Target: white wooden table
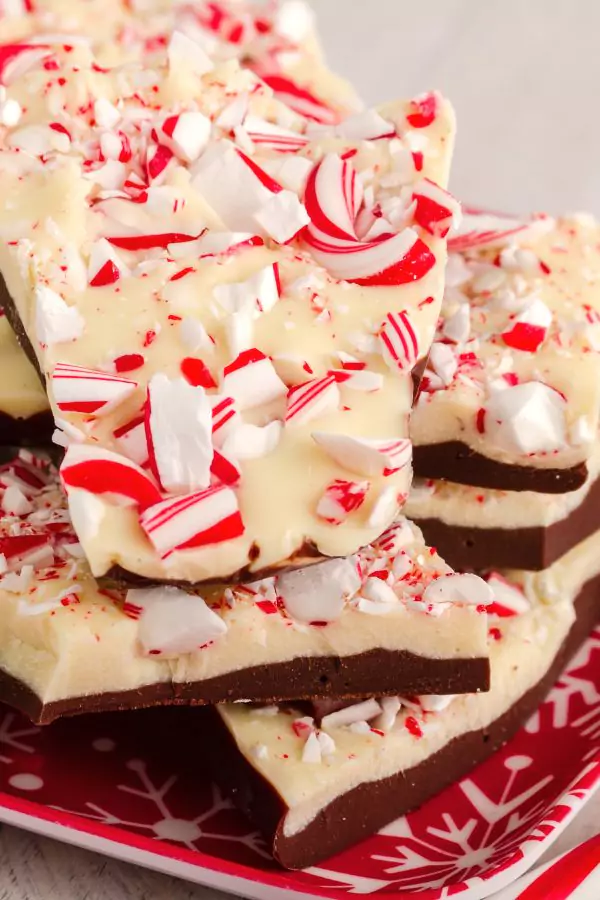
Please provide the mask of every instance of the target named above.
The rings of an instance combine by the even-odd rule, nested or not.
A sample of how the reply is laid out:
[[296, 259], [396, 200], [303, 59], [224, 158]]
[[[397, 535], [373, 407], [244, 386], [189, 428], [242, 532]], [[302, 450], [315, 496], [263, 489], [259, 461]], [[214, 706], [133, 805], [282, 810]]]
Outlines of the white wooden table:
[[[588, 209], [600, 215], [600, 55], [597, 48], [600, 31], [600, 3], [593, 0], [321, 0], [314, 0], [332, 66], [355, 81], [367, 101], [373, 103], [438, 87], [454, 101], [458, 115], [459, 133], [452, 185], [455, 193], [469, 202], [507, 211], [547, 210], [553, 212]], [[216, 900], [224, 895], [42, 839], [8, 827], [0, 828], [0, 900]], [[600, 796], [563, 835], [552, 851], [558, 853], [599, 830]]]

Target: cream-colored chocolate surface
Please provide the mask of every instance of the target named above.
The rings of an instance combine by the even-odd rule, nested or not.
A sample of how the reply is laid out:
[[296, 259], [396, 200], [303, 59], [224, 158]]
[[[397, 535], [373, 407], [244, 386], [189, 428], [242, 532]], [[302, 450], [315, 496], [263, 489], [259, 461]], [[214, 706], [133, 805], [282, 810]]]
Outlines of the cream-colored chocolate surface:
[[[346, 726], [324, 725], [325, 740], [307, 736], [317, 733], [300, 712], [257, 709], [242, 704], [218, 706], [218, 711], [242, 754], [282, 798], [289, 810], [284, 818], [283, 831], [286, 836], [298, 835], [309, 825], [319, 812], [335, 799], [362, 784], [383, 779], [418, 765], [446, 746], [453, 739], [469, 732], [485, 728], [507, 711], [531, 688], [543, 678], [553, 661], [574, 619], [573, 607], [568, 599], [551, 606], [539, 603], [525, 614], [501, 620], [501, 637], [491, 645], [492, 687], [487, 694], [469, 694], [454, 698], [442, 711], [427, 712], [416, 702], [404, 703], [384, 732], [377, 717]], [[321, 744], [315, 754], [306, 739]]]
[[[458, 440], [481, 454], [499, 462], [538, 467], [569, 467], [588, 459], [595, 445], [600, 401], [600, 229], [592, 218], [584, 215], [556, 220], [543, 219], [477, 246], [489, 218], [466, 217], [473, 225], [475, 239], [459, 253], [451, 253], [443, 315], [437, 338], [447, 358], [438, 374], [431, 370], [412, 420], [413, 443], [428, 445]], [[502, 392], [532, 380], [554, 389], [562, 434], [540, 439], [540, 451], [528, 452], [519, 447], [519, 441], [498, 441], [486, 412]], [[539, 335], [515, 335], [514, 326], [528, 310], [537, 323], [543, 323]], [[537, 417], [532, 410], [519, 427], [527, 444]], [[502, 219], [492, 219], [491, 234], [502, 235]], [[468, 235], [457, 239], [459, 247], [470, 243]], [[523, 338], [525, 344], [538, 349], [517, 349]], [[539, 408], [538, 399], [531, 406]]]
[[[413, 390], [409, 367], [399, 373], [385, 363], [377, 337], [387, 313], [409, 312], [420, 356], [427, 353], [442, 294], [446, 243], [419, 226], [411, 197], [425, 177], [444, 185], [447, 179], [454, 121], [448, 105], [437, 96], [381, 108], [377, 117], [395, 136], [368, 141], [327, 135], [276, 102], [252, 74], [229, 62], [201, 76], [172, 55], [167, 67], [100, 70], [84, 47], [55, 48], [7, 86], [8, 98], [23, 111], [15, 127], [5, 129], [0, 160], [5, 187], [0, 222], [0, 265], [23, 323], [47, 376], [51, 402], [68, 440], [123, 452], [113, 433], [141, 413], [149, 380], [157, 373], [177, 379], [184, 357], [201, 357], [220, 387], [206, 393], [226, 395], [222, 369], [234, 359], [231, 316], [214, 289], [247, 280], [277, 263], [282, 292], [278, 302], [258, 316], [241, 347], [254, 347], [270, 357], [287, 388], [320, 377], [341, 365], [337, 354], [344, 351], [377, 378], [378, 390], [358, 390], [341, 381], [337, 405], [307, 422], [283, 427], [276, 448], [259, 458], [239, 460], [241, 479], [235, 493], [245, 533], [222, 543], [172, 553], [161, 560], [139, 525], [138, 510], [94, 497], [94, 513], [74, 520], [93, 574], [102, 575], [115, 565], [145, 577], [194, 582], [231, 577], [240, 570], [261, 571], [304, 556], [308, 543], [324, 556], [348, 555], [374, 539], [394, 517], [409, 488], [410, 468], [406, 463], [371, 475], [365, 503], [340, 526], [332, 525], [314, 512], [324, 491], [335, 479], [359, 480], [316, 441], [320, 432], [386, 442], [405, 438]], [[252, 115], [300, 136], [302, 145], [293, 158], [306, 161], [305, 172], [333, 151], [348, 159], [378, 220], [398, 234], [413, 235], [436, 260], [426, 275], [396, 286], [361, 285], [331, 277], [302, 237], [283, 245], [266, 236], [264, 245], [199, 258], [197, 244], [190, 239], [190, 253], [181, 240], [156, 250], [129, 252], [113, 245], [121, 278], [106, 286], [88, 286], [90, 255], [100, 240], [168, 232], [191, 237], [236, 228], [231, 219], [225, 224], [216, 212], [210, 175], [197, 187], [203, 153], [190, 167], [177, 155], [146, 189], [146, 158], [157, 150], [152, 134], [171, 112], [192, 111], [208, 116], [218, 152], [237, 152], [223, 143], [229, 133], [218, 119], [241, 96]], [[115, 373], [115, 360], [132, 353], [143, 355], [143, 365], [125, 376], [136, 382], [129, 397], [95, 419], [58, 408], [52, 377], [57, 364], [73, 364]], [[99, 123], [98, 99], [109, 103], [110, 131], [127, 134], [133, 158], [126, 163], [99, 160], [99, 147], [107, 128]], [[71, 310], [66, 339], [57, 342], [39, 331], [48, 286]], [[293, 156], [248, 141], [243, 129], [233, 136], [252, 160], [269, 172]], [[285, 387], [278, 400], [242, 413], [247, 424], [262, 426], [285, 418]], [[190, 349], [182, 318], [210, 336], [203, 349]], [[287, 196], [295, 209], [303, 209], [291, 190]], [[248, 215], [238, 217], [247, 230]]]
[[0, 320], [0, 412], [15, 418], [27, 418], [48, 409], [48, 402], [38, 375], [18, 344], [13, 331], [6, 318], [1, 315]]
[[507, 529], [545, 527], [564, 520], [582, 504], [595, 484], [600, 473], [600, 453], [597, 446], [587, 462], [588, 476], [584, 485], [576, 491], [550, 495], [528, 491], [504, 491], [484, 489], [443, 481], [419, 479], [414, 480], [409, 497], [403, 511], [408, 517], [418, 520], [433, 518], [450, 525], [465, 527], [488, 529], [496, 528]]
[[[487, 656], [486, 616], [478, 607], [478, 583], [472, 584], [472, 595], [432, 601], [424, 595], [429, 585], [439, 580], [452, 586], [451, 569], [424, 544], [420, 531], [403, 520], [389, 532], [382, 546], [369, 547], [351, 561], [333, 561], [337, 573], [328, 572], [329, 592], [323, 583], [301, 596], [287, 579], [274, 579], [229, 590], [187, 594], [176, 589], [120, 592], [100, 590], [81, 554], [81, 547], [71, 529], [62, 492], [57, 487], [55, 473], [24, 451], [20, 459], [1, 468], [0, 562], [5, 573], [0, 576], [0, 667], [35, 692], [43, 703], [89, 695], [125, 691], [158, 683], [197, 682], [253, 667], [304, 658], [334, 655], [343, 657], [378, 648], [409, 651], [429, 659], [460, 659]], [[157, 604], [176, 604], [166, 623], [156, 618]], [[198, 625], [196, 612], [202, 611], [205, 620]], [[322, 621], [310, 622], [313, 609]], [[319, 566], [308, 573], [314, 579]]]
[[34, 40], [40, 43], [45, 36], [63, 35], [74, 43], [90, 43], [102, 65], [109, 65], [155, 57], [167, 43], [173, 31], [178, 30], [199, 43], [211, 57], [223, 60], [235, 58], [250, 66], [262, 77], [272, 80], [283, 98], [311, 112], [317, 121], [331, 122], [362, 107], [352, 86], [344, 79], [330, 71], [325, 64], [314, 27], [314, 16], [309, 6], [301, 3], [274, 2], [266, 4], [252, 1], [220, 0], [216, 3], [197, 0], [193, 3], [176, 0], [87, 0], [75, 4], [67, 0], [37, 0], [32, 6], [16, 1], [7, 9], [0, 9], [1, 42]]

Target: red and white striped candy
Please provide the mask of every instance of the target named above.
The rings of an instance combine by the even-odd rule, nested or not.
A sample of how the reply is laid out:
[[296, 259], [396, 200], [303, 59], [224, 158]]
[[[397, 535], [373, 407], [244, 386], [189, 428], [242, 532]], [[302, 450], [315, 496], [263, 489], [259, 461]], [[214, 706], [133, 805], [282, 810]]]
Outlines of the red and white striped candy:
[[148, 385], [146, 412], [146, 430], [151, 466], [163, 489], [172, 493], [182, 493], [209, 486], [210, 481], [210, 470], [213, 459], [212, 432], [212, 410], [204, 389], [200, 386], [191, 386], [183, 378], [169, 379], [165, 374], [154, 374]]
[[531, 608], [531, 604], [519, 586], [511, 582], [498, 573], [493, 572], [488, 576], [487, 582], [493, 593], [493, 602], [487, 606], [487, 613], [500, 617], [510, 617], [528, 612]]
[[526, 220], [473, 208], [464, 208], [462, 220], [459, 226], [448, 242], [448, 250], [454, 252], [463, 251], [472, 247], [495, 246], [501, 246], [512, 240], [517, 234], [521, 240], [530, 236], [532, 230], [536, 231], [542, 224], [543, 220]]
[[149, 182], [153, 182], [160, 178], [164, 173], [169, 164], [174, 157], [172, 150], [163, 144], [149, 146], [147, 151], [146, 160], [146, 173]]
[[145, 416], [142, 414], [121, 426], [113, 432], [113, 436], [117, 445], [124, 455], [135, 463], [141, 466], [145, 466], [149, 460], [149, 453], [146, 435], [145, 420]]
[[340, 525], [352, 513], [359, 509], [363, 504], [370, 486], [369, 481], [355, 482], [340, 480], [334, 480], [325, 490], [317, 505], [317, 515], [332, 525]]
[[102, 238], [92, 244], [88, 265], [88, 280], [91, 287], [103, 287], [113, 284], [123, 277], [129, 274], [127, 269], [107, 239]]
[[234, 398], [226, 396], [214, 395], [209, 399], [212, 403], [212, 424], [213, 442], [215, 446], [221, 447], [226, 439], [241, 423], [241, 417], [237, 409]]
[[168, 658], [196, 652], [224, 635], [227, 631], [227, 626], [223, 619], [212, 610], [198, 594], [189, 594], [179, 588], [168, 586], [161, 586], [152, 588], [132, 589], [127, 592], [126, 605], [132, 610], [138, 610], [138, 640], [145, 653]]
[[291, 109], [306, 118], [321, 124], [330, 125], [336, 124], [339, 120], [339, 114], [328, 106], [307, 89], [298, 85], [292, 78], [281, 75], [260, 71], [258, 73], [274, 92], [276, 97]]
[[141, 526], [161, 558], [166, 560], [173, 552], [226, 542], [241, 536], [245, 531], [238, 505], [236, 494], [227, 486], [214, 486], [205, 490], [160, 502], [144, 511], [139, 518]]
[[346, 118], [337, 125], [334, 130], [335, 135], [349, 141], [356, 142], [366, 140], [377, 140], [385, 138], [389, 139], [396, 136], [396, 130], [393, 123], [384, 119], [374, 108], [357, 113]]
[[361, 182], [351, 162], [331, 152], [312, 171], [308, 179], [305, 194], [306, 208], [311, 220], [304, 237], [317, 261], [337, 278], [363, 285], [397, 285], [421, 279], [435, 263], [435, 257], [413, 229], [407, 228], [395, 235], [384, 234], [370, 240], [358, 240], [356, 222], [361, 212], [364, 196]]
[[413, 327], [408, 311], [403, 311], [399, 313], [389, 313], [381, 327], [379, 338], [383, 356], [388, 366], [393, 370], [404, 372], [413, 368], [419, 357], [419, 350], [418, 337]]
[[149, 476], [138, 466], [125, 457], [93, 445], [71, 444], [67, 449], [60, 471], [62, 481], [68, 493], [74, 487], [95, 495], [104, 496], [109, 502], [112, 496], [119, 503], [130, 502], [143, 509], [159, 502], [161, 498], [158, 488]]
[[305, 204], [312, 223], [311, 228], [317, 229], [325, 235], [342, 240], [357, 241], [355, 222], [363, 201], [363, 191], [362, 184], [354, 167], [349, 160], [345, 160], [335, 153], [329, 153], [313, 169], [308, 179], [305, 192]]
[[372, 241], [344, 240], [332, 238], [310, 225], [304, 235], [304, 239], [318, 263], [336, 278], [364, 286], [395, 286], [420, 280], [429, 272], [435, 263], [435, 256], [412, 228], [405, 228], [398, 234], [388, 237], [383, 236]]
[[349, 389], [364, 392], [374, 392], [381, 389], [383, 382], [383, 375], [363, 368], [354, 369], [348, 368], [330, 370], [328, 374], [333, 376], [338, 384], [342, 384]]
[[44, 44], [6, 43], [0, 46], [0, 85], [8, 85], [51, 53], [51, 48]]
[[541, 299], [536, 298], [527, 306], [525, 310], [513, 319], [510, 329], [502, 333], [503, 340], [509, 347], [527, 352], [535, 352], [544, 341], [552, 323], [553, 315], [548, 306]]
[[310, 141], [306, 136], [282, 127], [249, 113], [244, 119], [243, 128], [256, 146], [282, 153], [293, 153], [304, 147]]
[[254, 348], [243, 352], [229, 365], [224, 368], [222, 387], [224, 393], [233, 398], [240, 410], [248, 409], [271, 402], [287, 394], [287, 389], [283, 381], [279, 378], [271, 360], [260, 351]]
[[340, 394], [334, 376], [330, 375], [323, 378], [312, 380], [291, 388], [288, 394], [288, 402], [285, 418], [286, 424], [300, 425], [339, 409], [340, 401]]
[[416, 204], [414, 215], [415, 220], [424, 230], [433, 235], [442, 238], [446, 236], [451, 227], [458, 227], [461, 215], [461, 205], [452, 195], [430, 180], [424, 179], [413, 187], [413, 200]]
[[314, 432], [312, 436], [316, 443], [333, 459], [341, 466], [357, 473], [370, 476], [382, 475], [387, 476], [410, 464], [412, 457], [412, 445], [410, 440], [404, 438], [379, 440], [362, 438], [334, 433]]
[[198, 111], [188, 111], [175, 115], [169, 116], [163, 123], [161, 129], [161, 140], [181, 159], [189, 163], [194, 162], [202, 153], [209, 141], [212, 127], [210, 119]]
[[137, 388], [137, 382], [101, 371], [65, 363], [58, 363], [52, 372], [51, 381], [53, 397], [59, 409], [64, 412], [73, 412], [96, 416], [100, 416], [109, 412], [130, 396]]
[[241, 470], [238, 464], [224, 453], [215, 449], [210, 471], [213, 478], [216, 482], [224, 485], [233, 486], [239, 484], [241, 477]]

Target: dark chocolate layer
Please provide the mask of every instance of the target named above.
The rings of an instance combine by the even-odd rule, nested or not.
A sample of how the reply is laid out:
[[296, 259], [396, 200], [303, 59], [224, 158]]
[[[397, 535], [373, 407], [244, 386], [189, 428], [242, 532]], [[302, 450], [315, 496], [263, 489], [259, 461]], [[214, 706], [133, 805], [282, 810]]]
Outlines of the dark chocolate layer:
[[231, 734], [214, 710], [207, 710], [205, 714], [211, 718], [211, 741], [207, 742], [212, 761], [213, 775], [222, 788], [262, 831], [275, 858], [286, 868], [296, 869], [314, 865], [366, 837], [396, 818], [420, 806], [437, 793], [458, 780], [510, 739], [540, 704], [568, 660], [578, 648], [600, 617], [598, 599], [600, 580], [600, 575], [585, 585], [576, 601], [577, 619], [545, 676], [510, 709], [484, 730], [471, 732], [454, 739], [445, 747], [417, 766], [380, 781], [362, 784], [332, 802], [300, 833], [287, 838], [282, 831], [287, 807], [275, 790], [240, 753]]
[[478, 453], [460, 441], [451, 441], [432, 445], [413, 445], [413, 463], [415, 477], [445, 480], [478, 487], [512, 491], [531, 491], [550, 494], [571, 492], [581, 487], [585, 482], [587, 475], [587, 468], [584, 462], [570, 468], [545, 468], [501, 463]]
[[13, 417], [4, 412], [0, 411], [0, 445], [10, 445], [43, 446], [51, 441], [54, 424], [50, 409], [37, 413], [27, 418]]
[[433, 518], [413, 519], [414, 523], [422, 530], [428, 544], [435, 547], [452, 568], [480, 571], [505, 568], [538, 571], [547, 568], [578, 544], [600, 529], [600, 478], [594, 482], [582, 503], [563, 519], [547, 526], [520, 528], [481, 528], [452, 525]]
[[137, 709], [160, 705], [202, 705], [249, 699], [265, 704], [286, 700], [337, 697], [353, 698], [368, 695], [463, 693], [489, 690], [489, 660], [485, 658], [461, 659], [429, 659], [405, 651], [373, 650], [347, 657], [304, 657], [269, 665], [256, 666], [193, 683], [157, 683], [132, 690], [69, 698], [44, 704], [32, 690], [7, 673], [0, 671], [0, 701], [19, 709], [36, 724], [47, 724], [61, 717], [87, 713]]

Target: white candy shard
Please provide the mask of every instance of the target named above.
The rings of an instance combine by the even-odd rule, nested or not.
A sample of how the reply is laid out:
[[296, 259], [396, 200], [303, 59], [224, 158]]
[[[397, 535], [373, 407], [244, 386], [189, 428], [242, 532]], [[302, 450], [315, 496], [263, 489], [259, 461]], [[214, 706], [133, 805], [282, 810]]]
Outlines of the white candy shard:
[[148, 386], [147, 418], [150, 456], [163, 489], [172, 493], [182, 493], [209, 486], [210, 468], [213, 459], [212, 436], [212, 409], [202, 386], [191, 386], [183, 378], [171, 379], [161, 373], [153, 375]]
[[360, 588], [361, 581], [355, 563], [350, 559], [336, 559], [280, 575], [276, 581], [277, 590], [289, 615], [294, 619], [304, 623], [336, 621], [340, 616], [346, 599], [354, 595]]
[[142, 609], [138, 624], [138, 639], [146, 654], [160, 654], [162, 658], [174, 657], [197, 651], [227, 633], [227, 626], [223, 619], [210, 609], [202, 597], [195, 594], [189, 594], [175, 587], [163, 586], [147, 589], [132, 589], [127, 592], [126, 603]]
[[372, 722], [373, 727], [386, 733], [392, 730], [395, 724], [397, 717], [402, 705], [399, 697], [383, 697], [378, 701], [382, 710], [381, 714]]
[[273, 194], [263, 202], [260, 208], [254, 215], [254, 219], [261, 232], [269, 236], [277, 243], [284, 244], [290, 241], [311, 221], [304, 205], [299, 201], [297, 194], [289, 190], [282, 190]]
[[483, 425], [485, 435], [497, 448], [511, 452], [517, 452], [525, 455], [550, 452], [564, 448], [566, 440], [566, 401], [559, 393], [547, 385], [536, 381], [532, 381], [512, 386], [494, 393], [486, 404]]
[[174, 31], [170, 40], [167, 51], [170, 68], [175, 71], [187, 69], [199, 76], [206, 74], [214, 68], [214, 64], [201, 45], [180, 31]]
[[188, 163], [194, 162], [201, 154], [209, 142], [212, 126], [210, 119], [199, 111], [187, 111], [175, 116], [168, 117], [163, 124], [161, 140], [180, 158]]
[[423, 601], [433, 603], [454, 603], [479, 606], [487, 606], [493, 602], [493, 592], [486, 582], [476, 575], [469, 573], [465, 574], [453, 574], [442, 576], [429, 584], [423, 594]]
[[263, 426], [258, 426], [248, 423], [244, 423], [233, 429], [223, 442], [222, 449], [225, 455], [239, 461], [243, 460], [261, 458], [274, 450], [280, 440], [283, 426], [281, 422], [275, 421]]
[[379, 702], [374, 699], [368, 699], [336, 711], [325, 716], [320, 723], [323, 730], [328, 730], [348, 726], [358, 722], [371, 720], [378, 716], [382, 713], [382, 708]]
[[429, 356], [428, 365], [442, 382], [445, 387], [452, 383], [458, 367], [457, 359], [453, 350], [449, 345], [438, 342], [434, 342], [431, 347]]
[[240, 354], [235, 361], [225, 368], [222, 386], [224, 393], [232, 397], [240, 410], [250, 409], [273, 401], [287, 393], [287, 389], [284, 383], [279, 377], [271, 361], [260, 351], [253, 348]]
[[380, 440], [361, 438], [340, 434], [320, 432], [314, 432], [312, 437], [319, 446], [340, 465], [350, 470], [367, 476], [388, 475], [410, 464], [412, 457], [412, 443], [406, 438]]
[[58, 343], [73, 341], [80, 337], [84, 333], [85, 321], [76, 307], [69, 307], [62, 298], [54, 291], [43, 285], [35, 288], [36, 318], [36, 333], [38, 342], [43, 346], [51, 346]]

